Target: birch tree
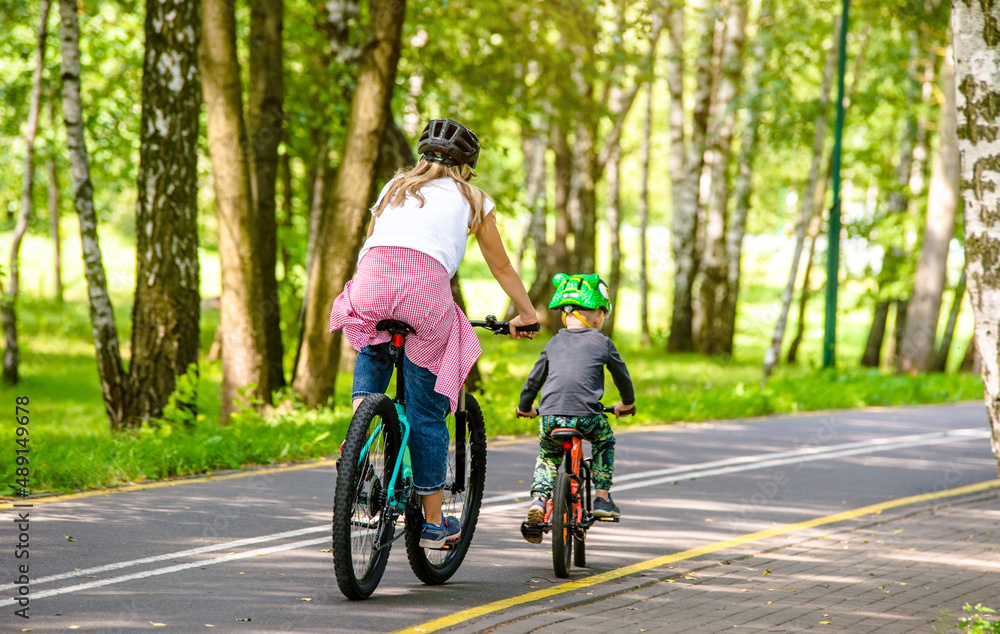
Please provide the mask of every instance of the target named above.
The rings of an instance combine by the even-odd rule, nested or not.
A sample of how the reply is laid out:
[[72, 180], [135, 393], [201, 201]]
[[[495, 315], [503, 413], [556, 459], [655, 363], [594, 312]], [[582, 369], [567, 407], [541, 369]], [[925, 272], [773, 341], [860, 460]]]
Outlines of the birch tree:
[[771, 343], [765, 354], [763, 369], [763, 381], [766, 382], [780, 358], [781, 349], [801, 257], [809, 224], [816, 211], [816, 193], [819, 183], [828, 125], [827, 118], [827, 111], [830, 99], [830, 92], [839, 49], [838, 45], [841, 20], [838, 16], [834, 32], [833, 43], [827, 56], [819, 98], [819, 107], [815, 122], [811, 166], [803, 194], [799, 199], [800, 207], [795, 229], [795, 244], [789, 274], [781, 298], [781, 306]]
[[647, 348], [650, 344], [649, 313], [648, 247], [649, 199], [650, 152], [652, 130], [654, 80], [647, 85], [646, 103], [642, 134], [640, 141], [640, 189], [638, 203], [640, 249], [639, 287], [640, 301], [640, 324], [642, 345]]
[[960, 161], [960, 185], [964, 206], [967, 284], [975, 319], [975, 345], [981, 357], [985, 403], [991, 426], [991, 445], [1000, 470], [1000, 72], [1000, 0], [954, 0], [952, 7], [952, 26], [956, 67], [957, 132]]
[[39, 19], [37, 33], [36, 61], [32, 79], [32, 87], [25, 140], [26, 146], [21, 204], [13, 236], [9, 260], [9, 286], [5, 291], [0, 284], [0, 294], [4, 295], [0, 303], [0, 315], [6, 340], [3, 368], [3, 378], [6, 383], [15, 384], [19, 381], [18, 369], [19, 357], [17, 336], [16, 309], [17, 296], [19, 291], [19, 253], [22, 240], [27, 230], [33, 206], [32, 201], [34, 181], [34, 149], [41, 106], [48, 19], [51, 5], [49, 0], [41, 0], [39, 7]]
[[696, 320], [700, 327], [697, 338], [701, 352], [713, 355], [731, 355], [733, 350], [734, 324], [727, 319], [732, 314], [727, 305], [737, 300], [729, 295], [727, 233], [732, 230], [728, 209], [731, 189], [728, 174], [736, 115], [733, 105], [739, 95], [743, 63], [742, 55], [747, 17], [746, 0], [734, 0], [726, 5], [718, 84], [711, 106], [712, 141], [705, 155], [710, 175], [709, 194], [705, 211], [705, 238], [700, 287], [699, 316]]
[[85, 280], [87, 284], [89, 311], [104, 405], [112, 428], [119, 428], [123, 425], [126, 378], [121, 359], [113, 308], [108, 292], [97, 228], [97, 216], [94, 206], [88, 154], [84, 135], [80, 77], [81, 72], [77, 0], [60, 0], [60, 20], [62, 105], [75, 209], [79, 219]]
[[683, 49], [685, 25], [684, 7], [681, 3], [671, 8], [669, 36], [670, 43], [666, 73], [671, 97], [670, 114], [671, 155], [670, 164], [673, 209], [672, 228], [672, 247], [675, 267], [672, 312], [667, 348], [671, 352], [694, 351], [693, 322], [693, 286], [699, 263], [699, 256], [697, 252], [699, 183], [704, 162], [705, 146], [712, 89], [712, 61], [716, 18], [705, 0], [701, 0], [693, 6], [703, 14], [700, 31], [695, 76], [695, 89], [691, 131], [689, 137], [684, 130], [684, 60]]
[[186, 0], [146, 0], [140, 156], [136, 212], [137, 259], [135, 296], [132, 313], [131, 356], [124, 422], [129, 425], [160, 416], [176, 386], [176, 377], [198, 362], [199, 337], [200, 265], [198, 254], [198, 152], [201, 93], [198, 59], [200, 32], [200, 2]]

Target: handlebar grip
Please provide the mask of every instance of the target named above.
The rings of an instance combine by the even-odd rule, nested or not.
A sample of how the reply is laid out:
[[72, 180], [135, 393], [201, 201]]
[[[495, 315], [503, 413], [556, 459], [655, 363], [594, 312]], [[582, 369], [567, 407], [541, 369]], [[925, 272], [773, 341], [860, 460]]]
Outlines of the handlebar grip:
[[536, 332], [540, 331], [540, 326], [539, 322], [534, 324], [530, 324], [525, 326], [517, 327], [516, 328], [517, 331], [532, 331]]

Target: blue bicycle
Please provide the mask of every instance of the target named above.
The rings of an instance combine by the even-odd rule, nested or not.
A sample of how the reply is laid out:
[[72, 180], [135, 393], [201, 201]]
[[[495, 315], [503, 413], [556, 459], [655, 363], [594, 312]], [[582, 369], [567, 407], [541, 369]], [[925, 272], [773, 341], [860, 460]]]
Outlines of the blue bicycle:
[[[384, 394], [373, 394], [366, 397], [353, 416], [337, 464], [338, 472], [332, 521], [333, 555], [337, 582], [344, 595], [353, 600], [365, 599], [373, 593], [382, 578], [392, 543], [403, 536], [411, 569], [426, 584], [441, 584], [453, 576], [463, 561], [473, 537], [482, 499], [486, 473], [486, 434], [481, 410], [474, 397], [463, 389], [460, 393], [458, 411], [447, 417], [450, 441], [443, 513], [460, 519], [462, 535], [444, 550], [430, 550], [419, 547], [423, 518], [419, 501], [414, 492], [407, 444], [410, 430], [406, 417], [403, 366], [405, 337], [414, 331], [408, 324], [397, 320], [382, 320], [375, 327], [390, 334], [396, 378], [396, 395], [393, 400]], [[485, 321], [469, 321], [474, 326], [486, 328], [496, 334], [509, 334], [509, 324], [489, 316]], [[537, 324], [523, 329], [537, 330]]]

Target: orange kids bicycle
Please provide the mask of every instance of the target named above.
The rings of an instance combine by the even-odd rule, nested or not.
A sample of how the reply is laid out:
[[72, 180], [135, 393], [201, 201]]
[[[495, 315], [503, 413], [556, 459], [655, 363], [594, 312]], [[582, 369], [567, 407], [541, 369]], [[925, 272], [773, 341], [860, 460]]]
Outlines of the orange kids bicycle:
[[[530, 537], [538, 539], [545, 533], [552, 533], [552, 551], [554, 572], [557, 577], [564, 578], [569, 577], [570, 561], [577, 567], [586, 567], [586, 533], [593, 524], [598, 521], [619, 523], [620, 517], [597, 517], [593, 516], [592, 458], [584, 458], [583, 444], [584, 440], [583, 434], [574, 428], [554, 428], [551, 433], [551, 437], [561, 442], [564, 452], [564, 459], [546, 506], [543, 522], [522, 521], [521, 532], [526, 539]], [[613, 414], [614, 408], [601, 406], [604, 412]]]

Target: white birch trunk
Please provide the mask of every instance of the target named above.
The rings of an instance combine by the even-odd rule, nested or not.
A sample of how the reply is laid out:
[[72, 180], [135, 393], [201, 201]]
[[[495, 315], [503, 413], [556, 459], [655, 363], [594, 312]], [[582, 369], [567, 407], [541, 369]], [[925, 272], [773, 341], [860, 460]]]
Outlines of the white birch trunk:
[[992, 432], [991, 445], [1000, 470], [1000, 213], [1000, 110], [997, 106], [1000, 101], [1000, 38], [997, 26], [1000, 21], [1000, 0], [985, 0], [978, 2], [955, 0], [952, 9], [952, 26], [956, 66], [957, 131], [960, 162], [960, 187], [964, 203], [967, 284], [975, 317], [975, 345], [981, 357], [984, 397]]
[[63, 114], [67, 138], [67, 146], [75, 206], [79, 219], [85, 277], [87, 282], [90, 315], [105, 408], [112, 428], [121, 427], [124, 418], [125, 374], [122, 365], [113, 308], [107, 289], [107, 284], [97, 229], [97, 217], [93, 202], [93, 190], [89, 170], [89, 160], [84, 136], [80, 79], [81, 70], [80, 63], [79, 30], [76, 0], [60, 0], [60, 21], [62, 93]]

